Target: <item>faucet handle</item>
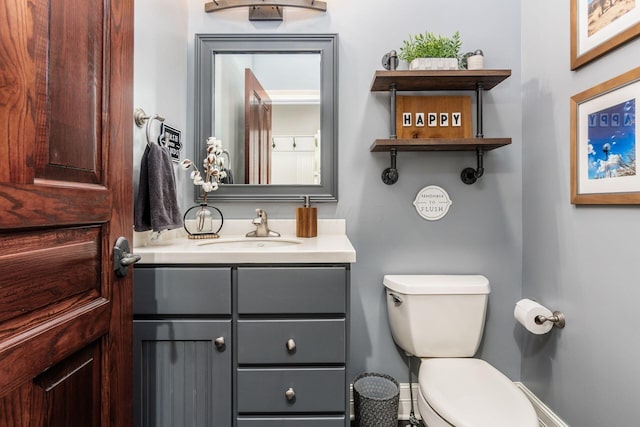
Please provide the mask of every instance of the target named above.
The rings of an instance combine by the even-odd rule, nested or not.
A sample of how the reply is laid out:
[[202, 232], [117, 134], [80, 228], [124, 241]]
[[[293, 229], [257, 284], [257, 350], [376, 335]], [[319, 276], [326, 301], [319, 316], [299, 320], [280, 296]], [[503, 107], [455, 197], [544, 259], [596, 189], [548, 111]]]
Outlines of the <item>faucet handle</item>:
[[253, 220], [252, 223], [255, 225], [265, 224], [267, 216], [265, 211], [262, 209], [258, 208], [257, 210], [256, 208], [256, 216]]

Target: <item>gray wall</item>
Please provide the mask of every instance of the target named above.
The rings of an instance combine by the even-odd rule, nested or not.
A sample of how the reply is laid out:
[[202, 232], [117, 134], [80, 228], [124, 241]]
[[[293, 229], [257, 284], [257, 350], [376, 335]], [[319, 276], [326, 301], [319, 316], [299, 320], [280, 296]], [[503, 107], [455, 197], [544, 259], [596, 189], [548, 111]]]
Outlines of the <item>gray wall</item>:
[[640, 394], [640, 370], [636, 368], [640, 351], [637, 328], [640, 266], [638, 261], [640, 233], [637, 207], [591, 206], [570, 205], [569, 142], [569, 99], [574, 95], [640, 65], [639, 39], [573, 72], [569, 70], [569, 6], [563, 1], [559, 8], [557, 0], [522, 1], [523, 190], [524, 246], [523, 295], [540, 301], [551, 308], [561, 309], [567, 316], [567, 328], [541, 337], [521, 334], [514, 326], [514, 335], [518, 337], [522, 352], [522, 381], [570, 425], [587, 427], [639, 425], [640, 409], [637, 399]]
[[[346, 218], [349, 237], [357, 251], [357, 260], [352, 270], [351, 378], [363, 371], [385, 372], [404, 382], [408, 381], [406, 359], [393, 343], [388, 325], [382, 282], [383, 275], [405, 273], [480, 273], [490, 278], [492, 291], [484, 341], [480, 355], [514, 380], [520, 379], [520, 350], [514, 333], [513, 308], [522, 291], [522, 126], [520, 2], [460, 0], [441, 1], [419, 0], [372, 2], [366, 0], [328, 1], [328, 10], [325, 14], [291, 8], [285, 10], [285, 21], [281, 23], [250, 23], [245, 9], [205, 14], [202, 0], [183, 0], [172, 7], [146, 8], [138, 13], [136, 32], [163, 31], [156, 23], [182, 19], [188, 30], [175, 41], [184, 39], [184, 46], [175, 47], [175, 58], [185, 58], [175, 71], [160, 67], [144, 78], [136, 78], [136, 102], [149, 110], [170, 111], [167, 103], [156, 102], [147, 90], [168, 78], [167, 73], [180, 72], [187, 63], [187, 73], [178, 96], [187, 108], [175, 115], [187, 117], [186, 140], [191, 143], [192, 110], [193, 43], [194, 33], [339, 33], [339, 203], [319, 206], [320, 218]], [[514, 75], [485, 95], [485, 135], [489, 137], [512, 137], [513, 145], [490, 152], [486, 157], [484, 177], [474, 186], [463, 185], [459, 177], [462, 168], [475, 165], [475, 155], [468, 153], [400, 153], [398, 161], [400, 181], [391, 187], [383, 184], [379, 175], [389, 163], [389, 155], [368, 151], [374, 140], [389, 136], [389, 99], [387, 94], [372, 94], [369, 89], [374, 71], [381, 68], [381, 58], [386, 51], [400, 48], [403, 38], [426, 30], [448, 35], [459, 29], [463, 42], [463, 51], [484, 49], [486, 68], [511, 68]], [[448, 191], [454, 203], [449, 214], [439, 221], [427, 222], [417, 215], [412, 203], [419, 190], [428, 185], [440, 185]], [[255, 203], [220, 203], [219, 207], [227, 218], [253, 218]], [[294, 218], [295, 204], [261, 204], [273, 218]], [[181, 201], [185, 210], [192, 202], [193, 187], [188, 179], [182, 179]], [[157, 54], [148, 46], [136, 46], [136, 70], [140, 56], [151, 57]], [[491, 11], [491, 21], [501, 25], [493, 25], [486, 19], [487, 11]], [[186, 5], [188, 14], [173, 11]], [[183, 155], [192, 158], [194, 152], [189, 148]], [[163, 45], [159, 51], [165, 52], [173, 47]], [[134, 162], [139, 164], [139, 155], [134, 153]], [[138, 57], [138, 48], [146, 50]]]
[[[187, 97], [186, 93], [187, 71], [187, 52], [185, 48], [187, 44], [187, 0], [135, 0], [134, 45], [134, 107], [141, 107], [148, 115], [159, 114], [166, 118], [165, 124], [182, 131], [183, 145], [190, 133], [187, 127]], [[139, 177], [140, 161], [146, 145], [146, 125], [139, 129], [132, 121], [134, 140], [133, 146], [134, 164], [134, 197], [136, 197]], [[179, 189], [189, 185], [190, 181], [186, 172], [176, 169], [176, 181]], [[151, 137], [157, 139], [159, 128], [159, 121], [152, 122]]]

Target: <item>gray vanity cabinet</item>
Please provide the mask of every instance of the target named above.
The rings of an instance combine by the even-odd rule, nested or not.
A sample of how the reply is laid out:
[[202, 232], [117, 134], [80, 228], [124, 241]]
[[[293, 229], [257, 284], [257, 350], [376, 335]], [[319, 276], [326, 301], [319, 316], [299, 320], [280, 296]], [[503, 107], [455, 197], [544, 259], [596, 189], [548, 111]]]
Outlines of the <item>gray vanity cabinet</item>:
[[137, 266], [135, 270], [134, 287], [134, 427], [168, 427], [183, 426], [204, 427], [232, 425], [232, 353], [230, 344], [232, 333], [231, 306], [231, 268], [210, 268], [158, 267]]
[[136, 266], [134, 288], [134, 330], [135, 426], [295, 427], [349, 427], [349, 401], [346, 369], [348, 347], [349, 265], [281, 265], [245, 265], [224, 267]]

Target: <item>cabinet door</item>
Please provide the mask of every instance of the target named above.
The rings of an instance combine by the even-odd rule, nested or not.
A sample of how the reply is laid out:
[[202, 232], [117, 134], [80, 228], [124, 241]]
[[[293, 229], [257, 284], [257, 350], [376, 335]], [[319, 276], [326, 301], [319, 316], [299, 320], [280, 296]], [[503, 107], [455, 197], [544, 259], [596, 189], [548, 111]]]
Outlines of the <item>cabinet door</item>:
[[[134, 426], [145, 427], [159, 427], [190, 426], [194, 427], [231, 426], [231, 418], [231, 320], [134, 320]], [[214, 340], [221, 337], [225, 340], [225, 344], [217, 347]]]

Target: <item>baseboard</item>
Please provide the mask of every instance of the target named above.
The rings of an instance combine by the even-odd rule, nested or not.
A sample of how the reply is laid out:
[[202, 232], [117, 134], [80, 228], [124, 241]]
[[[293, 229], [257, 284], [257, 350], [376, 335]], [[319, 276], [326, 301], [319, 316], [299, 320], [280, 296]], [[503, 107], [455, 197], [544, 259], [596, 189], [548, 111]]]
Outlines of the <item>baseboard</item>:
[[[539, 419], [540, 427], [570, 427], [563, 421], [549, 408], [539, 399], [523, 384], [515, 381], [515, 385], [520, 388], [533, 405]], [[408, 420], [410, 415], [411, 407], [411, 395], [408, 383], [400, 383], [399, 409], [398, 420]], [[414, 407], [415, 414], [418, 419], [421, 419], [417, 407], [418, 385], [415, 383], [412, 384], [413, 391]], [[353, 387], [351, 384], [350, 389], [350, 407], [351, 419], [354, 419], [353, 392]]]
[[538, 417], [539, 421], [541, 427], [569, 427], [569, 425], [567, 424], [539, 399], [523, 384], [519, 382], [514, 383], [520, 388], [533, 405]]

